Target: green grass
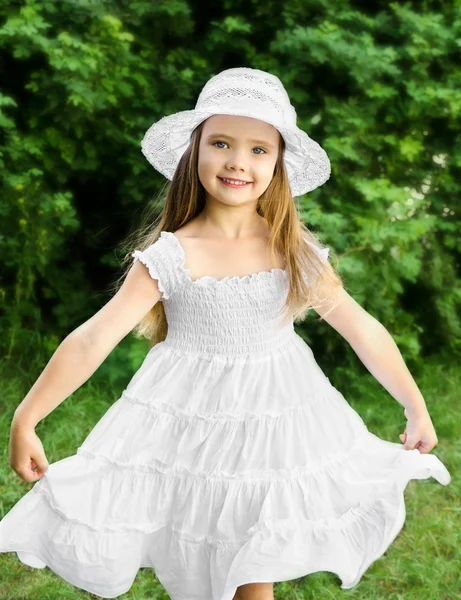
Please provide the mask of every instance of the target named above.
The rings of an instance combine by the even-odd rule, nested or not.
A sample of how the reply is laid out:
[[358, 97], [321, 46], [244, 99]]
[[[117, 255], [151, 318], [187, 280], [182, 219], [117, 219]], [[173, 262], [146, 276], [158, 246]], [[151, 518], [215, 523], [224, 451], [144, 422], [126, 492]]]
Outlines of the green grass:
[[[417, 381], [423, 394], [437, 432], [439, 442], [432, 452], [442, 460], [452, 475], [452, 482], [446, 488], [433, 479], [410, 481], [405, 492], [407, 518], [404, 527], [383, 556], [370, 566], [357, 586], [350, 590], [341, 590], [338, 576], [328, 572], [318, 572], [299, 579], [274, 584], [275, 598], [286, 600], [310, 599], [315, 600], [340, 599], [369, 600], [446, 600], [460, 598], [461, 582], [460, 490], [455, 468], [459, 463], [461, 444], [459, 438], [458, 399], [461, 380], [458, 365], [450, 365], [426, 362]], [[137, 340], [129, 339], [121, 343], [88, 382], [73, 394], [36, 427], [36, 431], [43, 443], [49, 464], [73, 454], [108, 408], [120, 395], [145, 355], [147, 347]], [[329, 380], [340, 390], [351, 405], [362, 417], [371, 431], [384, 439], [400, 443], [398, 435], [403, 432], [405, 424], [402, 408], [359, 363], [355, 373], [339, 373]], [[2, 404], [5, 408], [0, 412], [0, 518], [35, 484], [23, 482], [10, 467], [8, 461], [9, 427], [14, 410], [40, 373], [40, 367], [2, 365]], [[70, 585], [48, 568], [37, 570], [22, 564], [14, 553], [0, 553], [0, 600], [72, 600], [98, 597]], [[144, 568], [139, 571], [131, 590], [119, 598], [134, 600], [149, 599], [168, 600], [168, 596], [151, 569]]]

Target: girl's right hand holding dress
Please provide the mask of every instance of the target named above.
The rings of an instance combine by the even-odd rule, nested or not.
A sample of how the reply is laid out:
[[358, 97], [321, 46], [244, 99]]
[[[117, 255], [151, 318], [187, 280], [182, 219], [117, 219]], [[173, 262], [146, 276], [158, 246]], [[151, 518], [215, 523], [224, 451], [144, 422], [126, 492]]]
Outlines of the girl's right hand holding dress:
[[48, 468], [49, 464], [46, 457], [42, 443], [35, 431], [34, 427], [19, 422], [13, 418], [10, 429], [9, 452], [9, 463], [13, 470], [26, 482], [33, 482], [41, 479]]
[[14, 471], [25, 481], [30, 482], [40, 480], [49, 467], [41, 441], [35, 432], [35, 426], [84, 383], [89, 379], [113, 349], [134, 327], [161, 297], [157, 281], [151, 277], [145, 266], [138, 261], [132, 267], [121, 287], [108, 303], [92, 317], [71, 333], [62, 341], [42, 373], [22, 402], [16, 409], [11, 425], [9, 448], [9, 462]]

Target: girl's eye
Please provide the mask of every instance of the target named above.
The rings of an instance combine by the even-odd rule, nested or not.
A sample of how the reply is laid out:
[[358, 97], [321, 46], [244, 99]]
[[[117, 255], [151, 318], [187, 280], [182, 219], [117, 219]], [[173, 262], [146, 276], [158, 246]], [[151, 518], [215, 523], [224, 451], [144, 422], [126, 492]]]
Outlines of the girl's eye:
[[[225, 142], [221, 141], [217, 141], [212, 144], [213, 145], [215, 145], [219, 143], [220, 144], [228, 144]], [[267, 153], [266, 152], [263, 148], [259, 147], [254, 147], [263, 151], [263, 153]], [[257, 153], [257, 155], [261, 155], [261, 153]]]

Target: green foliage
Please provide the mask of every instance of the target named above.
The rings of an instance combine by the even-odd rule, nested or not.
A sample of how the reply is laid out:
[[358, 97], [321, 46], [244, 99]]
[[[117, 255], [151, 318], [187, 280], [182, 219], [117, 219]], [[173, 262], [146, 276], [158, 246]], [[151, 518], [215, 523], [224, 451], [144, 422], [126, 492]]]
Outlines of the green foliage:
[[[461, 345], [459, 258], [459, 168], [461, 164], [460, 136], [459, 53], [461, 10], [458, 2], [370, 3], [328, 1], [242, 2], [231, 0], [206, 7], [197, 1], [69, 2], [6, 0], [0, 7], [0, 45], [6, 60], [0, 98], [2, 184], [0, 252], [3, 268], [0, 296], [4, 310], [1, 318], [3, 354], [12, 359], [26, 353], [46, 357], [53, 344], [97, 311], [108, 298], [108, 287], [118, 272], [118, 246], [144, 203], [165, 180], [147, 162], [140, 152], [140, 140], [151, 123], [166, 114], [192, 108], [206, 79], [225, 68], [244, 65], [271, 71], [281, 78], [298, 113], [298, 124], [328, 151], [333, 171], [327, 183], [298, 200], [301, 216], [330, 248], [348, 290], [362, 306], [386, 326], [411, 364], [431, 354], [460, 357]], [[303, 324], [304, 336], [319, 348], [319, 357], [334, 365], [352, 363], [354, 355], [324, 321], [314, 328]], [[30, 344], [34, 332], [48, 332], [37, 338], [39, 346]]]

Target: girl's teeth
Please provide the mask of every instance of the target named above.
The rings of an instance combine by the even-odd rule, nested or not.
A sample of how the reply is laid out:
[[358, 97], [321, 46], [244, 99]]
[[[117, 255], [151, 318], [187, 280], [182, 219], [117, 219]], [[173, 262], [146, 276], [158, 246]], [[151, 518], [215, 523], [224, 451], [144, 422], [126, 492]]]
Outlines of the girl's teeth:
[[248, 183], [246, 182], [236, 182], [228, 180], [223, 178], [223, 181], [229, 183], [233, 185], [245, 185]]

